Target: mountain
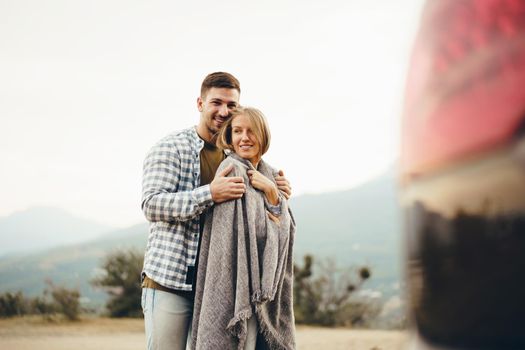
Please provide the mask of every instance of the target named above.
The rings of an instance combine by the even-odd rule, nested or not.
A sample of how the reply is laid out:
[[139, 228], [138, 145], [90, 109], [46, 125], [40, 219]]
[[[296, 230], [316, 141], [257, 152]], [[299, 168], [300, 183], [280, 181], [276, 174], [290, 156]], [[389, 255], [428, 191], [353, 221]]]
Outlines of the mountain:
[[47, 207], [34, 207], [27, 210], [16, 212], [9, 216], [0, 218], [0, 238], [2, 242], [0, 246], [0, 256], [16, 253], [25, 253], [53, 247], [60, 245], [65, 245], [77, 243], [92, 239], [112, 229], [111, 227], [92, 221], [76, 217], [62, 209]]
[[296, 261], [300, 263], [300, 258], [306, 254], [311, 254], [319, 260], [329, 258], [335, 260], [339, 267], [360, 264], [371, 266], [373, 273], [373, 279], [369, 282], [387, 294], [395, 293], [391, 288], [398, 288], [397, 283], [400, 277], [401, 265], [401, 215], [397, 199], [397, 189], [394, 169], [362, 185], [349, 190], [322, 194], [299, 196], [290, 200], [290, 206], [295, 217], [297, 225], [297, 229], [294, 252]]
[[94, 240], [79, 244], [58, 247], [37, 253], [0, 258], [0, 293], [8, 291], [23, 291], [25, 295], [33, 296], [40, 295], [46, 287], [46, 280], [50, 280], [56, 285], [60, 285], [70, 288], [78, 288], [85, 301], [91, 301], [91, 305], [98, 305], [103, 303], [106, 298], [104, 291], [94, 289], [89, 282], [98, 272], [97, 268], [108, 253], [117, 249], [135, 249], [144, 250], [146, 244], [148, 228], [146, 223], [119, 230], [113, 231]]
[[[372, 268], [372, 279], [367, 283], [368, 287], [381, 292], [386, 297], [397, 294], [400, 271], [400, 216], [396, 199], [396, 189], [393, 172], [390, 172], [351, 190], [320, 194], [298, 196], [289, 201], [297, 226], [294, 253], [296, 262], [302, 263], [302, 257], [306, 254], [313, 254], [316, 261], [324, 261], [328, 258], [335, 259], [339, 267], [357, 266], [364, 263]], [[44, 279], [50, 279], [56, 284], [63, 285], [69, 288], [79, 288], [83, 296], [98, 304], [105, 300], [105, 293], [93, 289], [89, 284], [89, 280], [96, 274], [104, 256], [113, 249], [133, 248], [143, 251], [147, 240], [148, 225], [144, 223], [129, 228], [110, 232], [88, 242], [58, 247], [37, 253], [16, 257], [0, 259], [0, 292], [22, 290], [29, 295], [39, 295], [45, 287]]]

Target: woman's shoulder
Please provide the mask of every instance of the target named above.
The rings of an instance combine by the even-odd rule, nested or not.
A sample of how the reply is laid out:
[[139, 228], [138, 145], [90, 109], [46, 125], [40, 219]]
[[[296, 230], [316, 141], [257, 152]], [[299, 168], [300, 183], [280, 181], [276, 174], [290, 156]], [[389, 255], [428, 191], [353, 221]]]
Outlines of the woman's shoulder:
[[245, 164], [234, 157], [230, 156], [227, 156], [220, 164], [218, 168], [217, 172], [224, 170], [227, 166], [233, 165], [233, 169], [230, 173], [229, 176], [237, 176], [240, 174], [244, 173], [249, 169], [248, 165]]

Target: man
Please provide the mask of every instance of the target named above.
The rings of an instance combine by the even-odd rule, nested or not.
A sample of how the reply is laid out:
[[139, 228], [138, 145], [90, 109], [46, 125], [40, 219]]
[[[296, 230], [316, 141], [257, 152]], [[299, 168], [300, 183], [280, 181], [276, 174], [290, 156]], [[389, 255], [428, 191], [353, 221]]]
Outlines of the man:
[[[185, 349], [193, 311], [193, 294], [200, 236], [205, 212], [215, 203], [241, 198], [246, 190], [242, 177], [227, 177], [232, 168], [228, 168], [215, 176], [216, 169], [225, 157], [224, 152], [215, 146], [216, 135], [221, 126], [231, 115], [231, 111], [239, 105], [240, 85], [238, 80], [229, 73], [217, 72], [207, 76], [202, 83], [200, 95], [197, 100], [197, 106], [200, 113], [199, 125], [169, 135], [158, 142], [148, 153], [144, 163], [142, 209], [150, 224], [150, 231], [144, 259], [142, 305], [144, 313], [148, 349]], [[289, 184], [281, 171], [276, 181], [279, 188], [288, 198], [291, 193]]]

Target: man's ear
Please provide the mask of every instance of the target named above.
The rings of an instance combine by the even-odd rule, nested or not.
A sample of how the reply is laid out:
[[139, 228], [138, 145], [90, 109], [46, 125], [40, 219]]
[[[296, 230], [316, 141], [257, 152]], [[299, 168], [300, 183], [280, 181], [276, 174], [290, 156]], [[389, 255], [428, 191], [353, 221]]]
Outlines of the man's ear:
[[200, 96], [197, 99], [197, 107], [199, 112], [202, 112], [203, 110], [203, 104], [204, 102]]

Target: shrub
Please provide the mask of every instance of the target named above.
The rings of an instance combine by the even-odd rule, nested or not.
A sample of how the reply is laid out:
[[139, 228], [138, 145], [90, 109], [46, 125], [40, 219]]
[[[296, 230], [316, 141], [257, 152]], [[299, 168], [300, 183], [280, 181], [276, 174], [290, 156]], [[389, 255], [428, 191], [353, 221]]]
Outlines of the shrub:
[[21, 291], [15, 293], [7, 292], [1, 295], [0, 296], [0, 317], [5, 317], [20, 316], [26, 314], [28, 310], [28, 304], [26, 299]]
[[49, 313], [55, 312], [63, 314], [68, 320], [78, 320], [81, 311], [79, 299], [80, 299], [80, 293], [79, 291], [53, 285], [52, 282], [48, 282], [49, 288], [47, 291], [51, 296], [53, 300], [51, 304], [45, 304], [45, 300], [39, 305], [45, 312]]
[[333, 260], [327, 260], [317, 264], [319, 270], [317, 274], [313, 275], [313, 264], [314, 258], [310, 255], [305, 255], [303, 268], [294, 263], [294, 308], [296, 323], [313, 324], [326, 326], [361, 325], [379, 312], [378, 306], [365, 301], [352, 300], [351, 296], [360, 288], [365, 281], [371, 277], [371, 270], [367, 267], [339, 269]]
[[103, 287], [110, 296], [110, 298], [106, 305], [111, 317], [138, 317], [142, 316], [142, 311], [140, 303], [141, 297], [141, 292], [140, 275], [142, 270], [143, 260], [143, 254], [135, 250], [130, 250], [124, 251], [120, 250], [109, 254], [104, 260], [102, 264], [102, 275], [92, 280], [92, 285]]

